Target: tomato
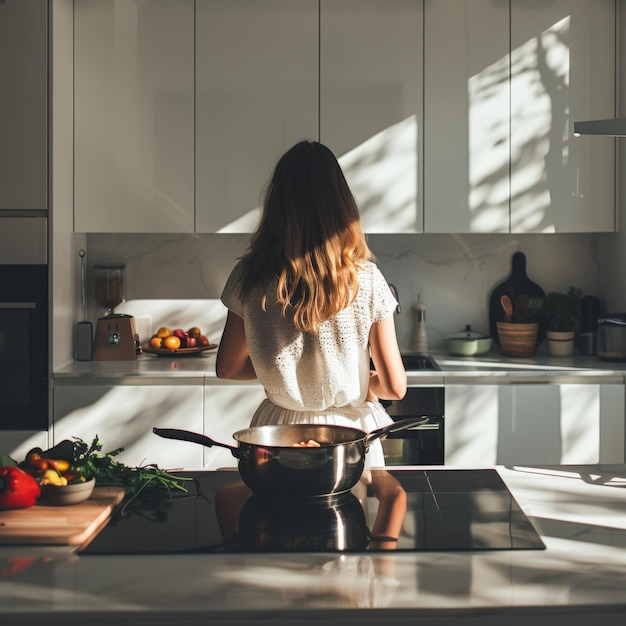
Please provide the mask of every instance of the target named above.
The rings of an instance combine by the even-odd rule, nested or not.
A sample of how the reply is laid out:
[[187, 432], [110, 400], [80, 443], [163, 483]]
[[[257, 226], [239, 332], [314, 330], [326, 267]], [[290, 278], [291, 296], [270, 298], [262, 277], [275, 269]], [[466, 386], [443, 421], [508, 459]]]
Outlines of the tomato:
[[27, 469], [34, 470], [37, 472], [43, 472], [49, 467], [49, 463], [47, 459], [43, 458], [39, 453], [35, 451], [30, 451], [25, 460], [25, 465]]

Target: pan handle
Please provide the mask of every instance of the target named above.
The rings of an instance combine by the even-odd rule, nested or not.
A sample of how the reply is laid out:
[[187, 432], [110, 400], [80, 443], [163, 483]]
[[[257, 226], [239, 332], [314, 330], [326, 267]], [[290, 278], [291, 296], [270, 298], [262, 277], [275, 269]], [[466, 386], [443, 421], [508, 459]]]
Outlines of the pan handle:
[[232, 454], [235, 458], [240, 458], [240, 452], [239, 448], [215, 441], [207, 436], [202, 434], [182, 429], [162, 428], [153, 427], [153, 433], [162, 437], [167, 438], [201, 444], [207, 447], [217, 446], [230, 450]]
[[426, 415], [418, 418], [410, 418], [398, 421], [370, 432], [364, 437], [365, 449], [367, 450], [372, 442], [379, 438], [386, 436], [392, 433], [397, 432], [426, 423], [430, 420]]

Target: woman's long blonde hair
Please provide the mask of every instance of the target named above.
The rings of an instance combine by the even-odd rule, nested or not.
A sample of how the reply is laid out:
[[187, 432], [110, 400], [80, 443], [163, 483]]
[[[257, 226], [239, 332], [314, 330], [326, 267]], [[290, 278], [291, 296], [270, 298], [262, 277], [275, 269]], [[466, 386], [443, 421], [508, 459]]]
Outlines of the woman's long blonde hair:
[[276, 303], [281, 306], [283, 315], [292, 312], [295, 326], [301, 331], [316, 332], [321, 324], [349, 305], [355, 299], [358, 288], [357, 272], [360, 264], [373, 258], [362, 230], [357, 206], [336, 157], [327, 147], [317, 142], [302, 141], [285, 153], [278, 162], [266, 191], [261, 221], [243, 258], [242, 292], [244, 299], [256, 284], [265, 284], [277, 277]]

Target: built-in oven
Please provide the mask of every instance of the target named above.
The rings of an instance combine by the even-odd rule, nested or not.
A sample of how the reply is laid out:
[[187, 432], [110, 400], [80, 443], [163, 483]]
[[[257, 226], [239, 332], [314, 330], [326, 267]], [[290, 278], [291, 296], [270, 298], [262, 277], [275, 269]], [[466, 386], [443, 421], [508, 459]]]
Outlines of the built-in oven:
[[48, 279], [47, 248], [45, 234], [45, 221], [37, 218], [7, 219], [1, 218], [0, 245], [2, 249], [0, 256], [0, 431], [44, 431], [48, 429], [49, 383]]
[[[389, 415], [396, 421], [412, 417], [428, 416], [429, 421], [421, 425], [389, 435], [383, 442], [386, 465], [443, 465], [445, 461], [444, 423], [445, 419], [444, 403], [445, 397], [443, 382], [428, 382], [409, 386], [404, 399], [396, 401], [382, 401]], [[439, 366], [429, 354], [402, 355], [407, 371], [428, 370], [440, 370]]]

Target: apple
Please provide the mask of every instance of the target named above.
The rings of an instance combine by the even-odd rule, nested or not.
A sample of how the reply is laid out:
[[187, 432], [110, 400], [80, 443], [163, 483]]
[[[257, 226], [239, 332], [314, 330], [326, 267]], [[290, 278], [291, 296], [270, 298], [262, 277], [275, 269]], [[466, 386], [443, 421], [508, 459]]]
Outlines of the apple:
[[191, 348], [196, 347], [196, 343], [197, 341], [195, 337], [191, 337], [191, 336], [186, 338], [186, 347]]
[[210, 341], [205, 335], [201, 335], [196, 338], [197, 345], [202, 346], [206, 346], [210, 345]]
[[187, 337], [187, 334], [183, 329], [179, 328], [175, 328], [177, 329], [173, 330], [172, 334], [182, 340]]
[[188, 336], [197, 338], [198, 337], [202, 334], [202, 332], [200, 328], [196, 326], [190, 328], [187, 332]]

